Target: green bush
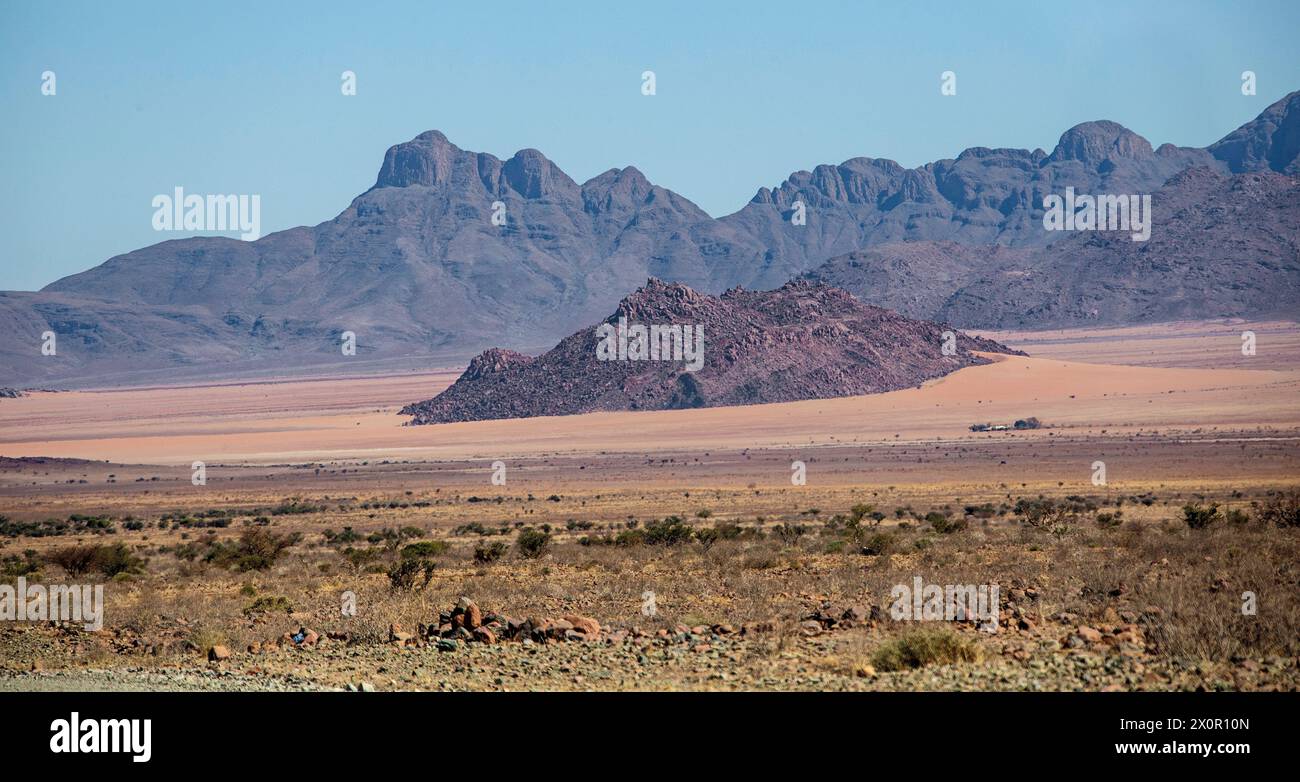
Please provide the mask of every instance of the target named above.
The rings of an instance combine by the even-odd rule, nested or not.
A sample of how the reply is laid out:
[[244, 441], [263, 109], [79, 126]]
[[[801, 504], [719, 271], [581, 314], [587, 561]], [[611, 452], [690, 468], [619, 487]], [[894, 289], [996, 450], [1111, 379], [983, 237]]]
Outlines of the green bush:
[[142, 559], [133, 555], [125, 544], [117, 543], [112, 545], [99, 546], [95, 556], [94, 568], [101, 573], [110, 578], [123, 574], [132, 574], [142, 572], [145, 563]]
[[430, 559], [408, 558], [390, 568], [387, 574], [390, 581], [390, 587], [394, 590], [409, 590], [416, 587], [418, 581], [418, 588], [422, 589], [428, 585], [432, 578], [435, 565]]
[[400, 555], [402, 559], [421, 558], [432, 558], [446, 553], [451, 546], [447, 541], [433, 540], [429, 541], [421, 541], [403, 546]]
[[964, 530], [968, 526], [965, 517], [952, 519], [945, 514], [937, 512], [932, 512], [927, 515], [926, 519], [937, 533], [944, 534], [950, 534]]
[[520, 531], [516, 540], [516, 546], [521, 556], [527, 559], [533, 559], [541, 557], [549, 546], [552, 537], [543, 531], [529, 528]]
[[691, 527], [680, 516], [670, 516], [660, 521], [651, 521], [646, 523], [643, 529], [645, 543], [651, 545], [661, 545], [670, 546], [688, 542], [692, 539], [694, 533]]
[[861, 553], [865, 555], [879, 555], [887, 553], [893, 548], [895, 541], [894, 535], [887, 533], [875, 533], [866, 539], [863, 543], [861, 549]]
[[505, 553], [508, 547], [504, 542], [496, 541], [489, 544], [483, 543], [476, 545], [473, 557], [475, 562], [482, 564], [494, 562], [501, 558]]
[[1217, 503], [1211, 503], [1209, 507], [1205, 507], [1198, 503], [1188, 504], [1183, 507], [1184, 521], [1190, 529], [1204, 529], [1222, 518]]

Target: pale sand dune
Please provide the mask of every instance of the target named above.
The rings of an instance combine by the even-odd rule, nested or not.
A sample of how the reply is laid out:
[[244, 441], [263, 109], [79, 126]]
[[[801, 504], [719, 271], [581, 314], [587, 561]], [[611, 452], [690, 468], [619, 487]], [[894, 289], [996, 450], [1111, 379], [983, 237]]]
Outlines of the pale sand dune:
[[746, 407], [631, 413], [603, 413], [578, 416], [411, 427], [396, 412], [403, 404], [432, 396], [454, 378], [454, 372], [384, 378], [96, 392], [41, 393], [0, 403], [0, 455], [71, 457], [127, 463], [164, 464], [311, 461], [338, 459], [457, 459], [577, 453], [759, 447], [944, 438], [986, 438], [1012, 435], [970, 433], [970, 423], [1004, 423], [1034, 415], [1055, 429], [1015, 434], [1019, 437], [1043, 437], [1062, 432], [1108, 434], [1139, 429], [1293, 429], [1300, 425], [1300, 371], [1153, 368], [1079, 363], [1050, 358], [1000, 357], [991, 365], [968, 368], [920, 388], [869, 396]]

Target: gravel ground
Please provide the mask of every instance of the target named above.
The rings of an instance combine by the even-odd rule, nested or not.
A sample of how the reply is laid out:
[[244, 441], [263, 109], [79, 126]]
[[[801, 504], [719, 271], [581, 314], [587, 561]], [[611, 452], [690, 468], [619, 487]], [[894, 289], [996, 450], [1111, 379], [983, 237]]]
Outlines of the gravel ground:
[[256, 654], [236, 652], [227, 660], [205, 664], [194, 658], [119, 667], [0, 672], [0, 690], [293, 691], [355, 689], [444, 691], [671, 690], [1263, 690], [1300, 688], [1300, 670], [1295, 659], [1242, 660], [1229, 664], [1181, 664], [1145, 656], [1061, 648], [1053, 642], [1043, 642], [1025, 660], [997, 651], [1001, 643], [993, 640], [981, 662], [929, 666], [902, 672], [875, 672], [859, 655], [866, 632], [845, 631], [809, 638], [788, 638], [781, 648], [771, 640], [684, 634], [670, 639], [641, 639], [613, 645], [602, 642], [459, 644], [453, 652], [412, 646], [327, 644], [312, 650], [284, 648]]

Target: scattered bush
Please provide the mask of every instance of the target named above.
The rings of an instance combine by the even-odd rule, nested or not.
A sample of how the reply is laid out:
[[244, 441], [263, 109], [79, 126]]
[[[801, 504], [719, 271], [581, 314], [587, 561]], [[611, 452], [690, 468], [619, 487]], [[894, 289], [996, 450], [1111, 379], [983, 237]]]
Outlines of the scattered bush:
[[688, 542], [692, 539], [694, 533], [691, 527], [681, 517], [673, 515], [659, 521], [651, 521], [646, 523], [643, 529], [643, 542], [650, 545], [661, 545], [670, 546]]
[[424, 589], [432, 579], [435, 565], [431, 560], [418, 558], [408, 558], [393, 566], [388, 572], [391, 590], [410, 590], [416, 587], [418, 581], [418, 589]]
[[24, 551], [21, 557], [15, 554], [6, 556], [0, 562], [0, 574], [8, 578], [33, 575], [38, 573], [44, 561], [35, 550], [29, 549]]
[[142, 559], [133, 555], [124, 543], [115, 544], [97, 547], [94, 563], [95, 570], [110, 578], [125, 574], [133, 574], [142, 572], [145, 563]]
[[1190, 529], [1204, 529], [1222, 518], [1217, 503], [1211, 503], [1207, 508], [1198, 503], [1184, 505], [1183, 509], [1184, 521]]
[[476, 545], [473, 556], [475, 562], [482, 564], [494, 562], [501, 558], [506, 552], [508, 547], [504, 542], [496, 541], [489, 544], [481, 543]]
[[266, 570], [272, 567], [286, 549], [298, 542], [300, 537], [297, 533], [280, 535], [263, 528], [251, 528], [243, 531], [238, 540], [233, 542], [208, 540], [209, 549], [204, 556], [205, 561], [223, 568], [244, 572], [252, 570]]
[[1266, 524], [1271, 524], [1281, 527], [1300, 527], [1300, 489], [1291, 489], [1272, 494], [1264, 501], [1256, 505], [1256, 518]]
[[77, 578], [90, 571], [94, 564], [98, 547], [91, 545], [79, 545], [58, 548], [51, 551], [46, 555], [48, 561], [61, 567], [70, 578]]
[[446, 553], [451, 546], [447, 541], [431, 540], [412, 543], [407, 545], [401, 549], [400, 555], [402, 559], [423, 558], [432, 558]]
[[516, 540], [516, 546], [521, 556], [527, 559], [535, 559], [541, 557], [549, 546], [552, 537], [544, 531], [529, 528], [520, 531]]
[[1105, 512], [1096, 514], [1095, 522], [1098, 527], [1104, 529], [1109, 529], [1119, 527], [1122, 522], [1123, 512], [1118, 510], [1113, 513]]
[[935, 532], [942, 534], [950, 534], [961, 531], [967, 528], [967, 522], [964, 517], [958, 518], [951, 518], [944, 513], [934, 512], [928, 513], [926, 519], [931, 525]]
[[861, 549], [861, 553], [865, 555], [881, 555], [889, 552], [894, 546], [895, 540], [895, 536], [891, 534], [878, 532], [867, 538], [863, 543]]
[[293, 607], [285, 596], [261, 596], [248, 606], [243, 609], [243, 613], [247, 616], [259, 614], [284, 613], [285, 614], [292, 613]]

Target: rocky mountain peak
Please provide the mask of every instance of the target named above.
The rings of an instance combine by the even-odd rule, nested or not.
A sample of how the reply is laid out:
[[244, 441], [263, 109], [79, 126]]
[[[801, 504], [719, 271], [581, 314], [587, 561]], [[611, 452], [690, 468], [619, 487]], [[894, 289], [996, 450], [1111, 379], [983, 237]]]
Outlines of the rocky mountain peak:
[[1071, 160], [1078, 161], [1090, 167], [1096, 166], [1108, 160], [1140, 158], [1152, 156], [1153, 152], [1151, 145], [1146, 139], [1121, 125], [1108, 119], [1081, 123], [1071, 128], [1063, 134], [1053, 152], [1043, 162], [1050, 163]]
[[571, 191], [577, 189], [577, 184], [541, 152], [535, 149], [529, 148], [519, 151], [502, 165], [502, 173], [510, 188], [525, 198], [539, 198], [560, 191]]
[[429, 130], [408, 141], [388, 148], [374, 187], [405, 187], [413, 185], [435, 186], [445, 183], [451, 177], [454, 160], [457, 156], [467, 154], [449, 141], [444, 134], [436, 130]]
[[522, 366], [534, 361], [533, 357], [511, 350], [494, 347], [486, 350], [471, 360], [461, 379], [468, 380], [475, 380]]
[[1255, 119], [1239, 128], [1208, 148], [1213, 156], [1227, 163], [1233, 173], [1266, 170], [1289, 174], [1300, 174], [1300, 90], [1289, 94], [1270, 106]]

